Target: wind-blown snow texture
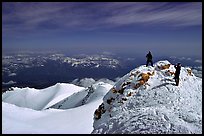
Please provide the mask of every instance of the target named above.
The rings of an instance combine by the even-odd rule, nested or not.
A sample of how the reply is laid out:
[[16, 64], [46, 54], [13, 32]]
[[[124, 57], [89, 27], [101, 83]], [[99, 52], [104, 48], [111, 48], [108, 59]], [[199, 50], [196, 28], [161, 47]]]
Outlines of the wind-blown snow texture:
[[13, 87], [14, 91], [8, 91], [2, 95], [2, 100], [9, 103], [14, 104], [20, 107], [24, 107], [29, 108], [36, 110], [42, 110], [47, 108], [65, 98], [70, 95], [83, 89], [84, 89], [83, 87], [79, 87], [71, 84], [59, 83], [57, 83], [57, 84], [51, 87], [49, 87], [45, 89], [37, 90], [39, 89], [30, 88], [26, 88], [20, 89], [22, 88]]
[[[169, 134], [178, 133], [202, 133], [202, 79], [197, 77], [190, 73], [189, 68], [182, 67], [180, 75], [180, 82], [179, 86], [175, 86], [172, 73], [175, 72], [175, 68], [167, 61], [160, 61], [155, 63], [153, 68], [152, 66], [147, 67], [143, 65], [133, 70], [120, 79], [108, 93], [104, 96], [103, 101], [105, 113], [103, 113], [100, 119], [95, 119], [94, 124], [94, 129], [92, 133], [112, 133], [122, 134], [127, 133], [135, 133], [139, 134], [148, 133], [171, 133]], [[141, 73], [149, 73], [150, 77], [147, 82], [139, 87], [135, 85], [139, 82]], [[123, 90], [123, 94], [119, 93], [119, 90]]]
[[2, 95], [2, 134], [20, 134], [18, 133], [36, 134], [90, 134], [93, 129], [93, 112], [102, 101], [102, 99], [112, 86], [112, 85], [101, 82], [97, 83], [88, 88], [79, 87], [71, 84], [59, 83], [46, 89], [38, 90], [30, 88], [24, 88], [22, 89], [18, 88], [14, 88], [14, 91], [7, 92]]
[[[202, 133], [202, 79], [196, 76], [191, 72], [190, 68], [184, 67], [181, 68], [180, 81], [179, 86], [175, 86], [172, 73], [175, 72], [175, 68], [167, 61], [160, 61], [154, 64], [154, 67], [147, 67], [144, 65], [134, 69], [124, 76], [114, 85], [102, 82], [97, 82], [86, 88], [66, 83], [59, 83], [48, 88], [39, 90], [31, 88], [13, 88], [13, 91], [8, 91], [2, 94], [2, 133], [5, 134], [12, 133], [53, 134], [68, 134], [113, 133], [121, 134], [128, 133], [171, 133]], [[94, 112], [102, 102], [104, 105], [105, 113], [103, 113], [100, 119], [94, 119]]]

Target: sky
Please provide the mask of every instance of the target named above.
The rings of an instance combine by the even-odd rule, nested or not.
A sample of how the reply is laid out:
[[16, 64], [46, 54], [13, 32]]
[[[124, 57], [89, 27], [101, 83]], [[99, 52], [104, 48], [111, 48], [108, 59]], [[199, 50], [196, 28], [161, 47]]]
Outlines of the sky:
[[103, 52], [131, 54], [145, 54], [150, 50], [154, 54], [177, 56], [202, 56], [202, 2], [2, 2], [2, 47], [3, 51], [10, 50], [61, 50], [74, 53], [96, 53]]

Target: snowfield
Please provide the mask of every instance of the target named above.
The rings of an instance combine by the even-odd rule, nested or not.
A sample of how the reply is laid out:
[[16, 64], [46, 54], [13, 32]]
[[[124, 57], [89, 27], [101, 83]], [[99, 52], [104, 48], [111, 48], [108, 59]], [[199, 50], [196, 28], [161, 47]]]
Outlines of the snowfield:
[[39, 90], [31, 88], [14, 88], [14, 91], [7, 92], [2, 95], [2, 133], [5, 134], [90, 134], [93, 129], [93, 115], [94, 111], [97, 107], [102, 101], [102, 99], [112, 86], [112, 85], [101, 82], [98, 83], [91, 86], [93, 87], [87, 88], [79, 87], [71, 84], [59, 83], [55, 85], [45, 89]]
[[30, 108], [36, 110], [41, 110], [45, 109], [51, 105], [58, 102], [63, 99], [71, 95], [76, 92], [80, 91], [80, 90], [84, 89], [83, 87], [79, 87], [71, 84], [59, 83], [57, 83], [57, 84], [51, 87], [49, 87], [45, 89], [37, 90], [39, 89], [29, 88], [22, 88], [13, 87], [14, 91], [8, 91], [3, 94], [2, 97], [3, 102], [7, 102], [13, 104], [17, 106], [22, 107]]
[[59, 83], [53, 86], [40, 90], [32, 88], [13, 88], [13, 91], [8, 91], [2, 94], [2, 134], [18, 134], [22, 133], [33, 134], [149, 134], [173, 134], [177, 133], [182, 134], [202, 134], [202, 78], [197, 77], [193, 74], [191, 69], [187, 67], [182, 67], [181, 69], [179, 86], [175, 86], [174, 76], [173, 75], [175, 71], [174, 65], [170, 64], [167, 60], [155, 62], [154, 67], [142, 65], [134, 69], [125, 75], [113, 85], [102, 82], [97, 82], [86, 88], [66, 83]]

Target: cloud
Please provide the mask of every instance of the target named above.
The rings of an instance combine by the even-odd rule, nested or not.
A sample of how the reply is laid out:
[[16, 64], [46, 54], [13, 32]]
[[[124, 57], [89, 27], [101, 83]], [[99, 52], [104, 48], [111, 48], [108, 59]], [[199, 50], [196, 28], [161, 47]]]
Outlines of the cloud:
[[16, 76], [18, 74], [14, 73], [12, 73], [7, 76]]
[[115, 53], [107, 51], [103, 51], [102, 54], [105, 55], [115, 55]]
[[202, 60], [197, 60], [199, 59], [195, 60], [196, 63], [202, 63]]
[[179, 57], [181, 58], [177, 58], [180, 60], [186, 60], [186, 57]]
[[171, 59], [176, 59], [178, 57], [174, 56], [170, 56]]
[[11, 81], [4, 83], [6, 82], [2, 82], [3, 85], [9, 85], [17, 83], [15, 82], [11, 80]]
[[198, 60], [192, 60], [192, 58], [188, 57], [182, 57], [170, 56], [170, 58], [175, 60], [176, 59], [180, 60], [193, 61], [197, 63], [202, 63], [202, 60], [196, 59]]
[[102, 2], [96, 2], [98, 3], [90, 2], [86, 3], [80, 2], [65, 2], [67, 3], [59, 2], [3, 2], [2, 19], [3, 33], [8, 32], [12, 33], [14, 32], [19, 32], [41, 30], [66, 30], [71, 29], [90, 30], [102, 28], [108, 28], [124, 26], [129, 25], [162, 25], [178, 27], [189, 26], [195, 26], [202, 25], [202, 2], [196, 2], [177, 3], [155, 2], [154, 3], [148, 2], [110, 2], [106, 3]]
[[136, 59], [134, 58], [127, 58], [128, 61], [132, 61]]
[[199, 67], [193, 67], [192, 70], [193, 74], [198, 77], [202, 78], [202, 66], [197, 66]]

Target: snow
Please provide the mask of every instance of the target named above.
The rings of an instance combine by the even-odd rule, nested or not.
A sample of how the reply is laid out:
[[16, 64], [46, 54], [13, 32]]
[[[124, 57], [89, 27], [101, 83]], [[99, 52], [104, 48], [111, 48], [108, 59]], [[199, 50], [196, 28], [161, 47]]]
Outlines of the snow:
[[24, 107], [29, 108], [36, 110], [41, 110], [45, 109], [54, 104], [71, 95], [72, 94], [81, 90], [85, 88], [81, 87], [79, 87], [71, 84], [59, 83], [56, 84], [56, 85], [43, 89], [37, 90], [39, 89], [29, 88], [23, 88], [13, 87], [14, 91], [8, 91], [2, 95], [2, 101], [9, 103], [14, 104], [20, 107]]
[[80, 80], [78, 79], [73, 80], [71, 83], [76, 85], [84, 87], [88, 87], [94, 83], [97, 82], [92, 78], [84, 78]]
[[94, 84], [98, 82], [102, 82], [107, 83], [113, 85], [115, 84], [115, 82], [106, 78], [102, 78], [100, 79], [95, 81], [93, 78], [84, 78], [79, 80], [78, 78], [76, 79], [75, 79], [70, 83], [78, 86], [87, 87], [88, 87], [92, 85], [93, 84]]
[[[176, 134], [174, 133], [185, 134], [202, 134], [202, 78], [196, 77], [190, 68], [182, 66], [181, 69], [179, 86], [175, 86], [175, 82], [172, 75], [175, 71], [174, 65], [170, 64], [167, 60], [155, 62], [153, 66], [154, 67], [142, 65], [132, 70], [121, 78], [114, 84], [105, 83], [102, 81], [98, 81], [85, 88], [66, 83], [59, 83], [53, 86], [44, 89], [24, 88], [13, 87], [14, 91], [8, 91], [2, 94], [2, 134], [18, 134], [22, 133], [35, 134], [144, 134], [148, 133], [155, 134]], [[95, 111], [103, 102], [105, 111], [98, 120], [94, 118]]]
[[[85, 93], [87, 89], [70, 84], [60, 83], [48, 88], [40, 90], [35, 89], [31, 88], [24, 88], [22, 89], [18, 88], [14, 88], [14, 91], [4, 93], [2, 96], [2, 133], [7, 134], [17, 134], [21, 133], [38, 134], [90, 134], [93, 129], [93, 115], [94, 111], [101, 102], [103, 97], [108, 91], [112, 86], [103, 82], [92, 85], [94, 90], [86, 100], [86, 104], [82, 105], [75, 105], [77, 101], [84, 99]], [[50, 108], [54, 105], [65, 99], [72, 100], [72, 103], [68, 103], [71, 101], [64, 102], [61, 109]]]
[[[195, 76], [192, 72], [190, 76], [189, 72], [188, 74], [189, 67], [182, 67], [181, 69], [179, 86], [175, 86], [175, 82], [170, 72], [175, 72], [175, 68], [167, 60], [154, 63], [154, 67], [147, 67], [143, 65], [139, 67], [134, 69], [120, 79], [113, 87], [118, 91], [124, 89], [123, 93], [115, 92], [111, 90], [104, 96], [103, 101], [105, 111], [102, 115], [100, 119], [95, 119], [94, 124], [94, 129], [92, 132], [92, 134], [137, 134], [161, 134], [159, 133], [166, 134], [182, 133], [186, 134], [190, 133], [201, 134], [202, 132], [202, 79]], [[149, 80], [144, 84], [137, 88], [134, 87], [142, 77], [138, 76], [142, 73], [155, 73], [150, 76]], [[164, 69], [163, 70], [162, 66], [169, 66]], [[131, 93], [131, 96], [126, 95]], [[124, 88], [124, 83], [126, 85]], [[108, 103], [111, 99], [112, 101]]]

